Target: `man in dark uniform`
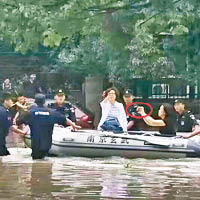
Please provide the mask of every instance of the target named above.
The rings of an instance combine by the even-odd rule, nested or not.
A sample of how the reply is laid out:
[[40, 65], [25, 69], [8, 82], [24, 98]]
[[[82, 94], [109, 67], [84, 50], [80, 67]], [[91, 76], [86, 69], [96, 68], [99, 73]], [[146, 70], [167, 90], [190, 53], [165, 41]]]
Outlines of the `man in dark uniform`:
[[178, 114], [177, 118], [178, 132], [190, 132], [194, 130], [196, 126], [200, 126], [199, 125], [193, 114], [188, 109], [186, 103], [182, 100], [176, 100], [174, 106], [175, 109]]
[[[137, 131], [141, 130], [137, 127], [137, 123], [139, 120], [135, 118], [133, 118], [127, 114], [125, 115], [127, 115], [127, 119], [128, 123], [127, 128], [128, 131]], [[125, 109], [126, 107], [126, 106], [132, 103], [133, 103], [134, 95], [133, 97], [132, 91], [128, 89], [129, 90], [126, 90], [123, 96], [123, 97], [125, 104]], [[137, 113], [137, 106], [138, 105], [134, 104], [128, 108], [128, 113], [130, 113], [130, 114], [135, 116], [139, 116], [141, 115]]]
[[30, 112], [26, 115], [23, 115], [17, 122], [18, 125], [22, 124], [26, 124], [30, 126], [31, 132], [31, 138], [32, 158], [35, 159], [41, 159], [47, 156], [52, 144], [52, 135], [55, 122], [56, 123], [64, 126], [71, 125], [74, 130], [82, 127], [78, 126], [70, 120], [56, 111], [54, 111], [48, 108], [44, 107], [45, 101], [45, 96], [42, 94], [36, 94], [35, 99], [35, 103], [38, 104], [30, 108]]
[[6, 143], [6, 136], [8, 135], [10, 126], [12, 125], [12, 120], [11, 113], [9, 111], [13, 104], [11, 97], [9, 93], [4, 93], [3, 96], [3, 104], [4, 105], [0, 106], [0, 156], [9, 155], [10, 155], [9, 151], [7, 150]]
[[60, 89], [58, 93], [55, 97], [55, 102], [51, 107], [60, 113], [64, 115], [69, 119], [74, 122], [76, 122], [75, 109], [70, 102], [65, 102], [66, 98], [65, 93], [61, 90]]

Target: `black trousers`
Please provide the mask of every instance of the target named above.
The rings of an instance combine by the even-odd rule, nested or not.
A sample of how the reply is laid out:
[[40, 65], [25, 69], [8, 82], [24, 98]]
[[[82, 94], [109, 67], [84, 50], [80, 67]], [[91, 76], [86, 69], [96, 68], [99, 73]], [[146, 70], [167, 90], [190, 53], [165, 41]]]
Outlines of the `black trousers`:
[[43, 151], [38, 151], [37, 149], [37, 151], [33, 149], [32, 150], [32, 156], [31, 154], [33, 160], [34, 159], [43, 159], [46, 155], [47, 157], [48, 153]]
[[35, 138], [34, 140], [33, 137], [31, 141], [32, 155], [31, 153], [32, 159], [42, 159], [46, 156], [48, 155], [48, 151], [50, 150], [41, 150], [40, 144], [40, 140]]
[[0, 156], [3, 156], [10, 155], [9, 151], [7, 150], [6, 143], [6, 135], [4, 133], [0, 132]]

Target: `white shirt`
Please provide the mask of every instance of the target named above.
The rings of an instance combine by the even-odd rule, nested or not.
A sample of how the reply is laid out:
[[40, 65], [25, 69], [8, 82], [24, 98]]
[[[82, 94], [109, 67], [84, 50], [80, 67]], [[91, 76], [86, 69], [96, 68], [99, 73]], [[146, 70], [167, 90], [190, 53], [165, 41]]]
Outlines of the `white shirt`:
[[113, 104], [111, 104], [111, 107], [106, 119], [107, 120], [111, 118], [117, 118], [118, 114], [118, 107]]
[[116, 106], [115, 107], [115, 111], [116, 113], [114, 114], [117, 114], [117, 118], [123, 130], [123, 131], [127, 131], [127, 121], [126, 114], [124, 109], [123, 104], [116, 101], [114, 102], [116, 103], [112, 104], [107, 100], [106, 99], [104, 100], [100, 103], [102, 110], [102, 116], [98, 126], [98, 130], [102, 129], [100, 128], [106, 120], [107, 117], [110, 112], [112, 113], [112, 111], [109, 111], [112, 109], [112, 105]]

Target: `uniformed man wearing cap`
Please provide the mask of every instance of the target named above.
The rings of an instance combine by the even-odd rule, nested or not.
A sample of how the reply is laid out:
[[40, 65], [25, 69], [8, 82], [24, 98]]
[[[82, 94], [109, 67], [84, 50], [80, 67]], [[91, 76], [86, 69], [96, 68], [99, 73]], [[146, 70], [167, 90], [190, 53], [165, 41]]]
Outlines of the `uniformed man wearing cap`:
[[11, 114], [9, 110], [12, 106], [13, 104], [11, 96], [9, 93], [4, 93], [3, 96], [2, 100], [3, 102], [2, 106], [0, 106], [0, 156], [8, 155], [10, 154], [8, 150], [7, 151], [6, 142], [6, 136], [8, 135], [10, 126], [12, 125], [12, 119]]
[[187, 105], [183, 100], [176, 100], [174, 106], [175, 109], [178, 115], [177, 118], [178, 132], [190, 132], [195, 129], [195, 127], [199, 126], [199, 125], [193, 114], [188, 110]]
[[[128, 123], [127, 128], [128, 131], [137, 131], [140, 129], [137, 126], [137, 119], [133, 118], [127, 114], [127, 119]], [[123, 96], [123, 98], [125, 103], [125, 107], [131, 103], [133, 103], [134, 96], [133, 95], [131, 90], [129, 89], [127, 90], [126, 90]], [[128, 112], [132, 115], [136, 116], [140, 116], [139, 115], [136, 110], [137, 109], [137, 105], [135, 104], [134, 106], [134, 104], [128, 108]]]
[[48, 108], [44, 106], [45, 102], [45, 96], [42, 94], [36, 94], [35, 97], [35, 103], [38, 105], [35, 105], [30, 108], [30, 112], [20, 117], [17, 122], [17, 125], [24, 124], [26, 124], [30, 126], [31, 134], [31, 138], [32, 158], [35, 159], [40, 159], [45, 157], [48, 153], [51, 147], [52, 143], [52, 136], [54, 124], [59, 124], [65, 126], [67, 125], [72, 126], [73, 130], [78, 129], [82, 127], [76, 125], [75, 123], [68, 119], [63, 115], [58, 112]]
[[61, 90], [59, 90], [57, 94], [54, 99], [55, 99], [55, 103], [52, 105], [50, 106], [54, 109], [60, 113], [64, 115], [69, 119], [74, 122], [76, 122], [75, 111], [75, 109], [70, 102], [66, 102], [66, 97], [65, 93]]

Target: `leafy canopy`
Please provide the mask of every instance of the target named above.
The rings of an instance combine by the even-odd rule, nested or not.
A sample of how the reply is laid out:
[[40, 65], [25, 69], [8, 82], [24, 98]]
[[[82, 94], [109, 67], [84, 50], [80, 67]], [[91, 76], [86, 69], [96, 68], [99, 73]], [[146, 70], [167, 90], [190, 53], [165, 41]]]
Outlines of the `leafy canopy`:
[[166, 77], [170, 75], [178, 76], [191, 82], [199, 77], [200, 69], [199, 65], [200, 61], [199, 51], [200, 47], [199, 37], [200, 35], [200, 2], [196, 0], [96, 0], [29, 0], [1, 0], [0, 5], [0, 26], [1, 40], [7, 41], [16, 48], [14, 50], [24, 54], [30, 51], [37, 51], [38, 47], [42, 45], [51, 48], [57, 56], [58, 61], [62, 63], [75, 73], [80, 73], [84, 76], [89, 73], [94, 74], [109, 75], [110, 79], [115, 80], [123, 81], [135, 75], [142, 76], [148, 78], [155, 78]]

